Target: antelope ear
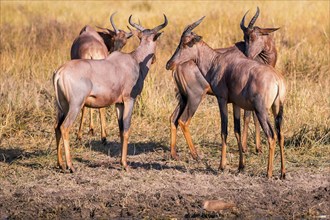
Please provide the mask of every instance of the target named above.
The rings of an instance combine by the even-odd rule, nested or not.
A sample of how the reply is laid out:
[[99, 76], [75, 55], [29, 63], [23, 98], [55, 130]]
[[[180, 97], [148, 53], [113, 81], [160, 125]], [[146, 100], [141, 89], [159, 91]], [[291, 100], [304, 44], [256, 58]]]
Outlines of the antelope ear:
[[279, 29], [281, 28], [260, 28], [258, 31], [263, 35], [268, 35], [268, 34], [278, 30]]
[[110, 41], [110, 39], [111, 39], [115, 36], [113, 35], [112, 35], [106, 32], [97, 32], [101, 37], [104, 41], [106, 43]]
[[202, 36], [196, 35], [197, 36], [193, 36], [195, 37], [189, 42], [186, 44], [190, 47], [194, 46], [193, 45], [201, 40], [202, 40]]
[[160, 32], [158, 33], [154, 36], [153, 41], [155, 41], [160, 37], [163, 32]]
[[195, 36], [193, 40], [194, 40], [195, 43], [200, 41], [201, 39], [202, 41], [202, 36], [196, 35], [198, 36]]
[[136, 36], [141, 40], [143, 36], [143, 33], [140, 31], [136, 30], [137, 35]]

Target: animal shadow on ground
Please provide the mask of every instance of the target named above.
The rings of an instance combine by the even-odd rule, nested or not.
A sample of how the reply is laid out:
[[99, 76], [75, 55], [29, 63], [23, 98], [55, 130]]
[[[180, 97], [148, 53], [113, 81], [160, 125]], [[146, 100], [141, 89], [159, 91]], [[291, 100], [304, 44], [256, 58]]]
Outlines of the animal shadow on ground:
[[18, 147], [11, 147], [13, 148], [0, 149], [0, 162], [6, 163], [9, 164], [15, 163], [24, 166], [34, 168], [42, 167], [43, 166], [39, 163], [33, 162], [29, 160], [35, 158], [48, 156], [51, 153], [47, 150], [42, 150], [26, 151]]
[[[85, 147], [90, 148], [91, 148], [91, 150], [105, 154], [111, 157], [116, 157], [121, 156], [121, 143], [115, 142], [107, 142], [105, 145], [100, 142], [102, 141], [97, 141], [93, 140], [85, 144]], [[168, 151], [168, 147], [165, 146], [160, 143], [150, 142], [147, 142], [143, 143], [130, 143], [128, 146], [128, 155], [138, 155], [147, 153], [160, 151], [165, 152], [163, 151]]]
[[[190, 173], [199, 172], [217, 175], [218, 171], [214, 169], [209, 165], [207, 161], [203, 159], [198, 161], [193, 160], [183, 161], [180, 160], [176, 162], [171, 160], [169, 150], [169, 148], [163, 144], [159, 142], [140, 142], [136, 143], [130, 143], [128, 147], [128, 162], [130, 169], [158, 170], [173, 169], [185, 173], [189, 172]], [[75, 157], [75, 160], [85, 164], [90, 167], [93, 168], [104, 166], [110, 169], [122, 169], [120, 165], [121, 151], [121, 144], [118, 142], [108, 142], [104, 145], [101, 141], [94, 141], [87, 142], [83, 147], [88, 148], [92, 151], [99, 152], [112, 158], [116, 158], [116, 161], [110, 160], [100, 160], [96, 161], [92, 159], [85, 157]], [[129, 157], [137, 155], [141, 155], [142, 161], [135, 161]], [[194, 164], [198, 163], [201, 165], [190, 165], [188, 164]]]
[[[147, 160], [144, 162], [133, 162], [128, 158], [128, 161], [130, 169], [137, 169], [141, 168], [146, 170], [150, 170], [155, 169], [155, 170], [174, 169], [185, 172], [184, 166], [176, 165], [171, 165], [171, 166], [167, 164], [167, 156], [163, 156], [164, 154], [169, 155], [168, 151], [168, 147], [160, 143], [156, 142], [146, 142], [142, 143], [130, 143], [128, 146], [128, 156], [133, 156], [151, 153], [155, 153], [157, 152], [161, 154], [161, 158], [159, 162], [154, 162], [155, 158], [151, 159], [154, 161]], [[104, 144], [100, 141], [93, 140], [89, 142], [84, 145], [85, 148], [89, 148], [93, 151], [99, 152], [104, 154], [112, 158], [119, 158], [116, 162], [110, 164], [106, 162], [94, 162], [82, 157], [76, 157], [75, 159], [82, 163], [86, 164], [90, 167], [94, 168], [106, 165], [105, 166], [111, 169], [121, 169], [120, 162], [119, 162], [121, 155], [121, 143], [117, 142], [108, 142]]]

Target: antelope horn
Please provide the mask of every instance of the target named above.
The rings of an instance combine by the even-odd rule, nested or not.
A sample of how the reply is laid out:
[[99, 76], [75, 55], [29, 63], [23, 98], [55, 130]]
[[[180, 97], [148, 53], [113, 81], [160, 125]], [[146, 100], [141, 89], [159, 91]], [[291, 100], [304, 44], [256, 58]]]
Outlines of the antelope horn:
[[157, 33], [159, 31], [165, 27], [167, 26], [168, 22], [167, 18], [165, 14], [163, 14], [164, 16], [164, 23], [152, 29], [152, 31]]
[[257, 10], [255, 14], [251, 20], [248, 26], [249, 29], [252, 29], [254, 24], [256, 21], [259, 15], [260, 9], [259, 11], [259, 7], [257, 7]]
[[204, 15], [203, 17], [202, 17], [198, 20], [192, 24], [187, 26], [185, 29], [183, 34], [186, 35], [191, 33], [191, 31], [199, 25], [205, 17]]
[[142, 31], [146, 29], [141, 26], [131, 21], [132, 15], [130, 15], [129, 20], [129, 24], [134, 27], [140, 31]]
[[133, 35], [132, 31], [128, 32], [124, 31], [126, 39], [127, 38], [129, 38]]
[[244, 15], [242, 19], [240, 24], [240, 28], [244, 31], [248, 28], [245, 27], [245, 18], [247, 14], [249, 11], [249, 9]]
[[113, 16], [118, 12], [114, 12], [110, 17], [110, 21], [112, 26], [113, 27], [116, 34], [118, 34], [119, 31], [116, 27], [113, 21]]

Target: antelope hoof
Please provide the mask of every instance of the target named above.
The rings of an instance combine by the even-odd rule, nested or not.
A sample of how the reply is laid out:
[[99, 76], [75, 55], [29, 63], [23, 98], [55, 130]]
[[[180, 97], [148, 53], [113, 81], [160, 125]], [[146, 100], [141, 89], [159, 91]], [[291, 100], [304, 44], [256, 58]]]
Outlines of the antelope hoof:
[[248, 152], [248, 148], [246, 146], [242, 146], [242, 151], [243, 153], [247, 153]]
[[82, 140], [82, 135], [80, 134], [78, 134], [76, 140], [81, 142]]
[[264, 153], [263, 152], [261, 147], [257, 148], [256, 149], [256, 153], [260, 155], [260, 154]]
[[240, 173], [241, 172], [244, 171], [245, 166], [242, 164], [240, 164], [238, 169]]
[[267, 178], [270, 179], [272, 178], [272, 174], [268, 173], [267, 174]]
[[130, 170], [130, 168], [127, 164], [126, 166], [122, 165], [122, 170], [126, 171], [127, 172], [131, 171]]
[[180, 160], [178, 155], [176, 154], [178, 153], [171, 153], [171, 158], [176, 161], [179, 161]]
[[285, 180], [286, 178], [286, 174], [285, 173], [281, 173], [280, 179]]
[[58, 167], [63, 170], [66, 170], [66, 165], [62, 163], [63, 164], [58, 163]]
[[75, 168], [71, 165], [72, 166], [68, 166], [68, 169], [70, 173], [74, 173], [75, 172]]
[[221, 163], [218, 169], [220, 171], [224, 171], [226, 166], [227, 165], [223, 165]]
[[200, 161], [200, 158], [197, 153], [192, 153], [194, 154], [191, 154], [194, 160], [199, 161]]
[[107, 144], [107, 140], [106, 137], [102, 137], [101, 140], [102, 144], [105, 145]]
[[93, 136], [94, 134], [94, 129], [92, 128], [91, 127], [88, 134]]
[[125, 162], [121, 162], [122, 168], [123, 170], [128, 171], [129, 171], [129, 165], [128, 167], [126, 160]]

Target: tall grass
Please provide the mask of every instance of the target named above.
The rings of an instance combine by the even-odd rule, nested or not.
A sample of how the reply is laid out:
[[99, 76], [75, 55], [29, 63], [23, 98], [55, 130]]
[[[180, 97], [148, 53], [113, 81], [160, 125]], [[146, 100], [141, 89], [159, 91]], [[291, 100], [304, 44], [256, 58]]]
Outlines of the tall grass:
[[[125, 29], [129, 15], [133, 14], [133, 20], [140, 19], [143, 27], [154, 27], [163, 21], [162, 13], [166, 14], [170, 23], [164, 30], [164, 34], [159, 41], [156, 54], [157, 60], [149, 72], [142, 94], [138, 99], [134, 110], [132, 135], [138, 140], [150, 140], [168, 143], [169, 135], [168, 119], [177, 102], [175, 98], [175, 86], [170, 72], [165, 70], [165, 64], [177, 46], [182, 31], [186, 25], [206, 15], [202, 24], [195, 30], [213, 48], [229, 46], [243, 38], [239, 23], [246, 10], [250, 9], [249, 19], [258, 5], [261, 13], [256, 25], [263, 27], [282, 27], [274, 35], [279, 55], [278, 63], [276, 68], [284, 74], [288, 87], [288, 92], [285, 110], [285, 122], [284, 129], [287, 138], [286, 147], [297, 147], [311, 148], [330, 144], [330, 109], [329, 38], [330, 34], [329, 21], [329, 1], [283, 1], [279, 2], [265, 1], [233, 2], [221, 1], [151, 1], [110, 1], [89, 1], [85, 2], [71, 1], [28, 1], [1, 1], [1, 22], [0, 29], [1, 35], [0, 54], [1, 58], [0, 75], [0, 144], [4, 147], [18, 146], [23, 148], [47, 146], [53, 144], [53, 125], [55, 120], [54, 95], [51, 79], [54, 70], [69, 59], [70, 46], [82, 27], [87, 24], [110, 27], [109, 15], [116, 10], [115, 23], [120, 28]], [[216, 103], [212, 97], [208, 97], [202, 104], [191, 123], [191, 128], [194, 140], [199, 146], [206, 142], [219, 142], [220, 120]], [[138, 43], [138, 39], [132, 39], [124, 49], [126, 52], [134, 49]], [[108, 127], [116, 128], [113, 111], [111, 111]], [[178, 144], [185, 147], [183, 137]]]

